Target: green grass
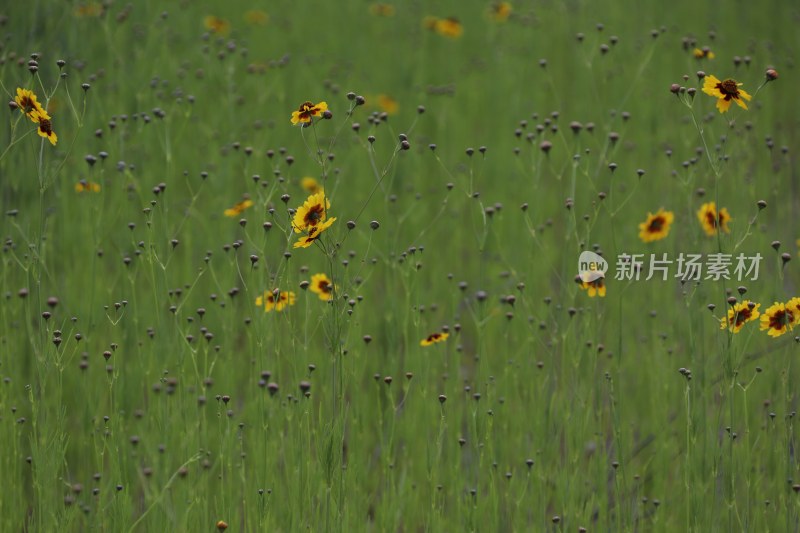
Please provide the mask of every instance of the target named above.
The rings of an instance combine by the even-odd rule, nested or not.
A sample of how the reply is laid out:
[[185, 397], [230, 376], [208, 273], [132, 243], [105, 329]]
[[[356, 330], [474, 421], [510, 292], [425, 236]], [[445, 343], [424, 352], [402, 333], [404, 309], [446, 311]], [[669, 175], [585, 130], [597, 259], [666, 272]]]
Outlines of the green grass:
[[[10, 101], [19, 87], [31, 89], [47, 104], [59, 142], [52, 147], [21, 112], [9, 108], [0, 148], [1, 225], [0, 388], [0, 531], [213, 531], [221, 519], [234, 531], [737, 531], [796, 531], [800, 516], [797, 440], [798, 328], [772, 339], [754, 321], [734, 335], [719, 329], [729, 296], [761, 303], [760, 311], [798, 295], [797, 100], [795, 8], [785, 3], [698, 6], [694, 3], [514, 2], [511, 18], [499, 23], [486, 16], [489, 2], [396, 3], [394, 17], [374, 17], [367, 2], [271, 3], [267, 25], [248, 25], [243, 15], [255, 6], [234, 2], [112, 3], [101, 16], [76, 16], [78, 4], [41, 2], [3, 7], [0, 86]], [[575, 282], [577, 256], [585, 249], [600, 250], [614, 268], [619, 254], [761, 253], [759, 279], [688, 282], [607, 280], [607, 296], [591, 298]], [[295, 250], [291, 215], [308, 197], [299, 182], [306, 175], [323, 183], [336, 223], [310, 248]], [[742, 82], [754, 100], [721, 115], [695, 75], [698, 70]], [[709, 200], [730, 210], [730, 233], [707, 237], [695, 214]], [[666, 239], [643, 244], [637, 226], [662, 206], [676, 217]], [[289, 123], [291, 113], [306, 101], [326, 101], [333, 116], [302, 129]], [[423, 28], [424, 16], [458, 16], [465, 32], [455, 40]], [[296, 293], [295, 305], [267, 313], [254, 302], [275, 288]], [[315, 273], [327, 273], [337, 288], [330, 304], [302, 287]], [[229, 35], [208, 34], [202, 22], [208, 14], [229, 20]], [[381, 118], [380, 94], [396, 99], [399, 112]], [[246, 195], [255, 203], [238, 217], [222, 215]], [[419, 342], [437, 330], [450, 333], [446, 341], [423, 348]], [[694, 98], [669, 94], [672, 82], [698, 89]], [[696, 60], [691, 50], [709, 45], [717, 58]], [[100, 192], [75, 192], [79, 180], [100, 184]], [[781, 76], [759, 89], [769, 66]], [[348, 92], [367, 97], [363, 107], [347, 97]], [[37, 52], [38, 73], [26, 68]]]

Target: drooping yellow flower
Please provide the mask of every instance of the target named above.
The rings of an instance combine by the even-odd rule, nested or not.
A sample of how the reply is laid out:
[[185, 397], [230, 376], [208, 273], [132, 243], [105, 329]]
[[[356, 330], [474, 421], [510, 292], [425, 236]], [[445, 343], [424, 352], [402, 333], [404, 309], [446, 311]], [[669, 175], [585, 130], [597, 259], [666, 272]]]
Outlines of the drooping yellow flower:
[[377, 98], [377, 104], [380, 109], [385, 112], [389, 115], [393, 115], [397, 113], [399, 109], [399, 105], [397, 101], [392, 97], [386, 94], [379, 94]]
[[279, 312], [287, 307], [295, 304], [296, 296], [294, 292], [290, 291], [281, 291], [277, 288], [272, 291], [264, 291], [262, 295], [257, 297], [255, 302], [256, 306], [264, 307], [265, 312], [275, 311]]
[[248, 10], [244, 15], [244, 19], [246, 23], [251, 25], [258, 26], [262, 26], [267, 24], [269, 20], [269, 15], [265, 12], [261, 10]]
[[309, 101], [307, 101], [300, 105], [298, 110], [293, 112], [291, 118], [291, 122], [294, 126], [299, 123], [311, 123], [313, 118], [313, 117], [322, 116], [323, 113], [328, 110], [327, 102], [322, 102], [315, 104]]
[[431, 334], [425, 338], [421, 340], [420, 345], [424, 347], [432, 345], [436, 343], [443, 342], [449, 337], [449, 333], [445, 332], [436, 332]]
[[711, 60], [715, 58], [715, 54], [711, 51], [709, 47], [705, 46], [701, 49], [696, 47], [693, 52], [694, 57], [698, 59], [703, 59], [703, 58]]
[[325, 191], [322, 187], [315, 178], [311, 177], [303, 177], [301, 180], [301, 187], [307, 192], [312, 195]]
[[731, 233], [728, 224], [731, 218], [726, 208], [721, 208], [717, 214], [715, 201], [703, 204], [697, 213], [697, 217], [707, 235], [712, 236], [716, 235], [719, 229], [726, 233]]
[[298, 241], [294, 243], [293, 248], [305, 248], [309, 247], [320, 237], [322, 233], [330, 227], [336, 219], [336, 217], [332, 217], [324, 222], [308, 229], [306, 235], [302, 236]]
[[230, 23], [226, 20], [214, 15], [209, 15], [204, 18], [204, 27], [213, 33], [223, 36], [227, 36], [230, 31]]
[[728, 329], [733, 333], [738, 333], [746, 323], [757, 320], [760, 315], [759, 308], [761, 304], [756, 304], [748, 300], [737, 303], [732, 307], [728, 309], [727, 318], [720, 318], [720, 329]]
[[760, 330], [767, 330], [770, 337], [778, 337], [784, 334], [792, 328], [798, 322], [794, 312], [783, 303], [776, 302], [766, 310], [760, 317]]
[[52, 127], [51, 118], [44, 112], [35, 111], [33, 114], [38, 125], [37, 132], [39, 136], [47, 139], [54, 147], [57, 143], [58, 138]]
[[320, 299], [324, 301], [328, 301], [332, 300], [334, 296], [335, 286], [327, 276], [327, 275], [323, 273], [313, 275], [309, 287], [313, 293], [317, 294]]
[[302, 206], [299, 207], [295, 213], [292, 224], [295, 233], [306, 232], [327, 220], [327, 212], [330, 208], [330, 202], [325, 196], [324, 190], [309, 196]]
[[594, 298], [595, 296], [604, 297], [606, 296], [606, 286], [604, 276], [591, 281], [586, 281], [577, 275], [575, 280], [578, 284], [581, 290], [585, 290], [590, 298]]
[[493, 3], [490, 9], [489, 13], [492, 19], [497, 22], [505, 22], [508, 18], [512, 11], [512, 7], [510, 3], [503, 1]]
[[463, 33], [463, 27], [459, 20], [455, 17], [449, 17], [442, 19], [437, 19], [434, 28], [437, 33], [446, 37], [455, 39], [461, 37]]
[[85, 180], [81, 180], [75, 184], [75, 191], [80, 193], [87, 192], [92, 192], [97, 193], [101, 191], [101, 186], [97, 183]]
[[254, 205], [253, 201], [249, 199], [246, 199], [225, 210], [224, 215], [228, 217], [234, 217], [238, 216], [246, 210]]
[[374, 16], [387, 17], [391, 17], [395, 15], [395, 8], [393, 5], [384, 3], [374, 3], [369, 6], [369, 12]]
[[16, 91], [17, 93], [15, 100], [16, 103], [21, 112], [27, 116], [33, 123], [38, 123], [37, 115], [40, 118], [50, 119], [50, 117], [38, 101], [36, 94], [32, 90], [24, 89], [18, 87]]
[[655, 214], [648, 212], [648, 217], [646, 221], [639, 224], [639, 237], [644, 243], [656, 241], [663, 239], [668, 235], [671, 225], [674, 220], [674, 213], [670, 211], [666, 211], [662, 208]]
[[742, 84], [733, 79], [727, 79], [721, 81], [712, 75], [706, 75], [704, 81], [703, 92], [718, 99], [716, 106], [721, 113], [727, 112], [731, 106], [731, 101], [735, 101], [743, 109], [747, 110], [747, 106], [743, 99], [750, 101], [751, 97], [748, 93], [739, 88]]

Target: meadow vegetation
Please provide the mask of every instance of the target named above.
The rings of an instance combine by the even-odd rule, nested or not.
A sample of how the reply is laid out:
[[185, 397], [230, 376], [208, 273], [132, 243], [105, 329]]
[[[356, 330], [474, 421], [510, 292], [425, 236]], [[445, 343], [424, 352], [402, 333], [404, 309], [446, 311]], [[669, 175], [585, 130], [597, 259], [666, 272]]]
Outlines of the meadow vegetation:
[[[798, 196], [797, 7], [780, 0], [734, 5], [688, 2], [521, 2], [201, 2], [11, 2], [0, 9], [0, 87], [8, 102], [0, 147], [2, 262], [0, 266], [0, 531], [796, 531], [800, 526], [800, 471], [796, 454], [800, 335]], [[610, 264], [604, 279], [584, 276], [577, 259], [589, 250]]]

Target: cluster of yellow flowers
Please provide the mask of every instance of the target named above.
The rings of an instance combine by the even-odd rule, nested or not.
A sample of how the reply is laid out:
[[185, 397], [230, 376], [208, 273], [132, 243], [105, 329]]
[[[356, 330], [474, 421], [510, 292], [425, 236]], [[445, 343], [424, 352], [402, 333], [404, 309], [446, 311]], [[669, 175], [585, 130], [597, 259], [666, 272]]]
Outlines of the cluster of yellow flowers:
[[[313, 177], [304, 177], [301, 181], [301, 186], [310, 194], [304, 203], [297, 208], [292, 219], [292, 227], [295, 233], [304, 235], [292, 246], [296, 248], [307, 248], [316, 242], [322, 234], [336, 221], [336, 217], [329, 217], [328, 214], [331, 204], [325, 193], [324, 189]], [[291, 291], [284, 291], [277, 288], [271, 291], [264, 291], [255, 301], [256, 305], [264, 308], [265, 312], [275, 311], [280, 312], [296, 303], [296, 294]], [[312, 276], [308, 289], [325, 302], [333, 300], [336, 288], [331, 279], [324, 273], [319, 273]], [[323, 102], [316, 104], [305, 102], [292, 115], [291, 124], [309, 123], [327, 110], [327, 104]], [[235, 217], [253, 205], [253, 200], [246, 199], [225, 211], [226, 216]]]
[[[296, 301], [296, 294], [292, 291], [283, 291], [277, 288], [271, 291], [264, 291], [263, 294], [257, 297], [255, 302], [257, 307], [264, 307], [265, 312], [275, 311], [279, 312], [290, 306], [294, 305]], [[335, 286], [325, 273], [319, 273], [312, 276], [308, 289], [313, 293], [317, 294], [320, 300], [328, 302], [333, 299], [335, 291]]]
[[[224, 37], [230, 33], [231, 29], [231, 25], [230, 21], [215, 15], [209, 15], [203, 18], [203, 26], [212, 33]], [[248, 25], [255, 26], [265, 26], [269, 21], [269, 16], [266, 12], [259, 10], [249, 10], [244, 13], [243, 18]]]
[[720, 319], [720, 329], [727, 329], [733, 333], [738, 333], [746, 323], [760, 319], [760, 331], [766, 331], [770, 337], [778, 337], [790, 331], [796, 326], [800, 325], [800, 297], [795, 297], [784, 303], [774, 302], [762, 315], [759, 311], [760, 305], [747, 300], [737, 303], [729, 309], [726, 317]]
[[30, 119], [33, 123], [37, 124], [37, 131], [40, 136], [49, 140], [52, 145], [56, 145], [58, 138], [52, 127], [51, 117], [38, 101], [37, 97], [32, 91], [27, 89], [17, 88], [15, 101], [20, 111]]
[[[661, 208], [655, 213], [648, 212], [647, 220], [639, 224], [639, 238], [646, 243], [661, 240], [667, 237], [674, 219], [674, 213]], [[729, 223], [731, 218], [727, 208], [721, 208], [718, 212], [714, 201], [703, 204], [697, 212], [698, 219], [703, 229], [708, 236], [715, 236], [719, 231], [730, 233]], [[579, 289], [587, 291], [587, 295], [592, 298], [596, 296], [605, 297], [606, 293], [606, 286], [603, 278], [589, 281], [577, 277], [575, 281], [579, 284]]]
[[[329, 217], [331, 202], [327, 197], [323, 186], [314, 177], [303, 177], [300, 182], [301, 187], [310, 194], [302, 205], [295, 210], [291, 223], [294, 233], [302, 235], [294, 244], [293, 248], [307, 248], [316, 242], [324, 232], [332, 226], [337, 217]], [[296, 294], [292, 291], [287, 291], [276, 288], [270, 291], [265, 291], [255, 299], [256, 306], [263, 307], [265, 312], [280, 312], [296, 303]], [[326, 102], [314, 103], [307, 101], [292, 113], [290, 121], [293, 125], [302, 124], [312, 124], [315, 117], [329, 118], [328, 107]], [[334, 300], [337, 288], [331, 279], [324, 273], [313, 274], [307, 286], [310, 291], [318, 296], [320, 300], [327, 302]], [[420, 346], [425, 347], [448, 340], [449, 332], [435, 332], [420, 341]], [[245, 199], [225, 211], [226, 216], [235, 217], [253, 205], [253, 200]]]
[[[639, 224], [639, 238], [646, 243], [661, 240], [667, 237], [674, 219], [674, 213], [661, 208], [654, 214], [649, 212], [646, 221]], [[717, 210], [715, 201], [703, 204], [697, 212], [698, 219], [703, 229], [708, 236], [715, 236], [719, 231], [730, 233], [729, 223], [732, 219], [726, 207]]]

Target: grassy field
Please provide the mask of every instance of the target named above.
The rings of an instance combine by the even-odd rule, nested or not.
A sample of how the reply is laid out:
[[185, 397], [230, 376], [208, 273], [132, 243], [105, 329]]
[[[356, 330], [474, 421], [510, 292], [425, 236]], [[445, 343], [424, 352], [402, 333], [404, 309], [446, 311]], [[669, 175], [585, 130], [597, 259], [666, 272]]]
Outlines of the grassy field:
[[[796, 454], [800, 340], [798, 122], [799, 7], [782, 0], [754, 3], [636, 2], [361, 2], [143, 2], [14, 2], [0, 8], [0, 86], [8, 102], [0, 148], [2, 263], [0, 321], [0, 531], [800, 531], [800, 465]], [[609, 263], [605, 279], [579, 278], [579, 255], [592, 250]], [[684, 276], [690, 255], [701, 262], [697, 276]]]

